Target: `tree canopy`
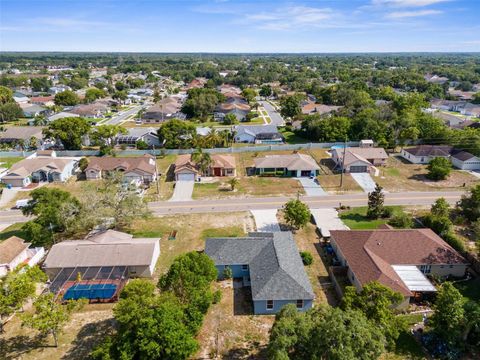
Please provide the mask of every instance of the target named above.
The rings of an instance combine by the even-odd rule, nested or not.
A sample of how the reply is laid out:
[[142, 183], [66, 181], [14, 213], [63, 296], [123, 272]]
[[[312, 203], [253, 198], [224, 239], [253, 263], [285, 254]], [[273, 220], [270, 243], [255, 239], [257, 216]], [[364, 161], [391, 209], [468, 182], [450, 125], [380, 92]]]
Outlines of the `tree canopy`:
[[43, 130], [45, 136], [54, 139], [58, 142], [61, 143], [66, 150], [81, 150], [83, 138], [90, 132], [91, 126], [86, 119], [79, 117], [67, 117], [52, 121], [47, 128]]

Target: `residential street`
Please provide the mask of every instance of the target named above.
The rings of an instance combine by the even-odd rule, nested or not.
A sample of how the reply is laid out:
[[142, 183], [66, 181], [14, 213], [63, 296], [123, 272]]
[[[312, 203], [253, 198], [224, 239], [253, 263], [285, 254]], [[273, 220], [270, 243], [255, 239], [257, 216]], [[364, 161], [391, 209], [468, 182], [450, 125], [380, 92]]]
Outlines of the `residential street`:
[[[148, 205], [155, 215], [163, 215], [193, 213], [223, 212], [242, 211], [266, 209], [279, 209], [291, 198], [285, 197], [270, 197], [268, 198], [221, 199], [213, 200], [208, 200], [186, 201], [180, 203], [170, 202], [153, 202]], [[456, 203], [464, 192], [450, 192], [446, 193], [436, 192], [404, 192], [402, 193], [391, 193], [385, 194], [385, 205], [430, 205], [437, 199], [442, 196], [452, 204]], [[341, 204], [353, 207], [363, 206], [367, 206], [367, 194], [349, 194], [345, 195], [330, 195], [318, 197], [311, 197], [307, 196], [301, 197], [301, 200], [306, 202], [311, 208], [330, 208], [337, 207]]]
[[[150, 202], [149, 207], [155, 216], [165, 215], [196, 213], [230, 212], [241, 211], [275, 209], [279, 209], [291, 198], [287, 197], [271, 197], [267, 198], [220, 199], [212, 200], [197, 200], [176, 202], [170, 201]], [[433, 203], [438, 198], [443, 196], [449, 203], [455, 204], [465, 192], [404, 192], [400, 193], [389, 193], [385, 194], [385, 205], [412, 205], [427, 206]], [[340, 204], [353, 207], [363, 206], [367, 206], [367, 194], [346, 194], [348, 195], [306, 196], [300, 198], [305, 202], [312, 208], [329, 208], [338, 207]], [[4, 211], [0, 211], [0, 224], [10, 224], [28, 221], [28, 218], [24, 216], [20, 210], [8, 210]]]
[[285, 121], [284, 120], [279, 113], [275, 110], [271, 104], [266, 101], [260, 101], [259, 103], [264, 107], [268, 114], [271, 120], [271, 124], [274, 125], [281, 126], [285, 125]]
[[117, 125], [127, 120], [130, 116], [134, 115], [140, 111], [144, 106], [142, 105], [138, 105], [133, 108], [123, 112], [119, 112], [117, 115], [106, 121], [101, 124], [105, 125]]

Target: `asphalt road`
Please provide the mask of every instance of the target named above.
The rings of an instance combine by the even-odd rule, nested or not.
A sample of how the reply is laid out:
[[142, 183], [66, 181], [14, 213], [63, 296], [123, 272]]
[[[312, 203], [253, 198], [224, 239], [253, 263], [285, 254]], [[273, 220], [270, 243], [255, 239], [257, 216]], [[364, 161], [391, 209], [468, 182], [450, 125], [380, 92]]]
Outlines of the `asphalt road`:
[[101, 124], [108, 125], [117, 125], [127, 120], [127, 118], [138, 113], [143, 107], [144, 106], [140, 105], [133, 108], [123, 112], [119, 113], [115, 116], [109, 120]]
[[[228, 212], [280, 208], [291, 198], [285, 197], [271, 197], [269, 198], [220, 199], [214, 200], [207, 200], [185, 201], [180, 203], [170, 202], [155, 202], [149, 203], [149, 207], [154, 215], [182, 214], [191, 213]], [[430, 205], [437, 199], [442, 196], [448, 201], [453, 204], [459, 200], [463, 192], [450, 192], [446, 193], [434, 192], [408, 192], [404, 193], [389, 193], [385, 194], [385, 205], [417, 205], [419, 206]], [[349, 194], [347, 195], [332, 195], [317, 197], [311, 197], [305, 196], [300, 199], [305, 202], [312, 208], [328, 208], [337, 207], [343, 205], [354, 207], [363, 206], [367, 206], [367, 194]]]
[[271, 124], [274, 125], [281, 126], [285, 125], [285, 121], [284, 120], [279, 113], [275, 110], [271, 104], [265, 101], [260, 101], [260, 104], [264, 107], [268, 114], [271, 120]]
[[[240, 211], [271, 209], [279, 209], [292, 197], [269, 197], [267, 198], [218, 199], [216, 200], [197, 200], [177, 202], [162, 201], [149, 203], [149, 208], [155, 216], [166, 215], [197, 213], [231, 212]], [[421, 206], [430, 205], [437, 199], [443, 196], [449, 203], [455, 204], [465, 192], [405, 192], [401, 193], [389, 193], [385, 194], [385, 205], [404, 205]], [[332, 195], [311, 197], [307, 196], [301, 197], [301, 200], [305, 202], [312, 208], [331, 208], [343, 205], [354, 207], [367, 206], [367, 194], [348, 194], [346, 195]], [[6, 210], [0, 212], [0, 224], [11, 224], [19, 222], [26, 222], [30, 218], [23, 216], [20, 210]]]

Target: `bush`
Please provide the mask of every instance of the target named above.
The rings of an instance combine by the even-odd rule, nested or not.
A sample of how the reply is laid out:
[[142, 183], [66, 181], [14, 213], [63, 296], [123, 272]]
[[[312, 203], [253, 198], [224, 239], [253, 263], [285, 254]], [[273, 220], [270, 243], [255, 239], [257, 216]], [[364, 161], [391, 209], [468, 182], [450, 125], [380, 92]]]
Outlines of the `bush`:
[[394, 215], [395, 209], [392, 207], [386, 207], [383, 209], [382, 218], [390, 218]]
[[300, 251], [300, 255], [302, 259], [303, 264], [306, 266], [308, 266], [312, 264], [313, 262], [313, 257], [310, 252], [306, 251], [302, 251], [301, 253]]
[[233, 272], [231, 268], [231, 267], [228, 266], [224, 268], [223, 274], [223, 278], [226, 279], [231, 279], [233, 276]]
[[218, 290], [214, 292], [213, 297], [213, 304], [217, 304], [221, 301], [222, 297], [222, 292], [219, 290]]
[[463, 241], [457, 236], [452, 232], [449, 232], [444, 235], [443, 234], [443, 239], [451, 246], [456, 250], [460, 252], [465, 252], [465, 245]]
[[404, 212], [402, 212], [393, 216], [388, 223], [393, 226], [397, 228], [412, 228], [413, 226], [413, 220], [411, 216]]
[[431, 160], [427, 168], [428, 170], [426, 177], [431, 180], [437, 181], [446, 179], [449, 175], [451, 171], [452, 165], [450, 161], [445, 158], [439, 157]]

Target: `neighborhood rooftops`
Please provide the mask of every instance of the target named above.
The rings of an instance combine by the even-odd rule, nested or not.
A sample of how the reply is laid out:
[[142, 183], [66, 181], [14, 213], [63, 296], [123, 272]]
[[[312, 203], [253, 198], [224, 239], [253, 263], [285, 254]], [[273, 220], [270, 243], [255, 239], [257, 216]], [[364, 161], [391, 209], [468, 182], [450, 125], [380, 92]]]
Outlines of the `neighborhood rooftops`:
[[314, 294], [310, 282], [306, 273], [296, 245], [290, 232], [276, 232], [274, 233], [251, 233], [249, 237], [239, 238], [210, 238], [206, 240], [205, 253], [211, 257], [216, 265], [225, 265], [242, 264], [249, 265], [253, 301], [273, 299], [277, 300], [314, 299]]
[[54, 245], [49, 252], [44, 264], [45, 268], [91, 267], [98, 266], [135, 266], [150, 265], [152, 261], [156, 244], [161, 239], [155, 238], [135, 238], [134, 240], [132, 235], [112, 230], [108, 230], [97, 234], [82, 240], [64, 241]]
[[413, 265], [417, 266], [439, 264], [437, 265], [466, 264], [467, 262], [462, 256], [430, 229], [379, 229], [375, 230], [331, 230], [331, 240], [343, 256], [357, 279], [362, 285], [372, 281], [377, 281], [407, 296], [412, 296], [411, 291], [394, 269], [393, 265]]
[[254, 159], [255, 167], [258, 168], [285, 168], [292, 171], [295, 170], [319, 170], [320, 168], [316, 162], [311, 156], [305, 154], [295, 153], [297, 154], [285, 155], [268, 155], [264, 157]]
[[33, 137], [36, 137], [38, 139], [42, 139], [43, 137], [42, 133], [43, 127], [31, 126], [14, 126], [7, 128], [4, 132], [0, 132], [0, 140], [5, 142], [10, 141], [21, 140], [19, 139], [25, 140], [29, 140]]
[[404, 149], [404, 151], [410, 153], [411, 155], [419, 157], [438, 156], [449, 157], [453, 148], [452, 146], [444, 145], [420, 145], [418, 146]]

